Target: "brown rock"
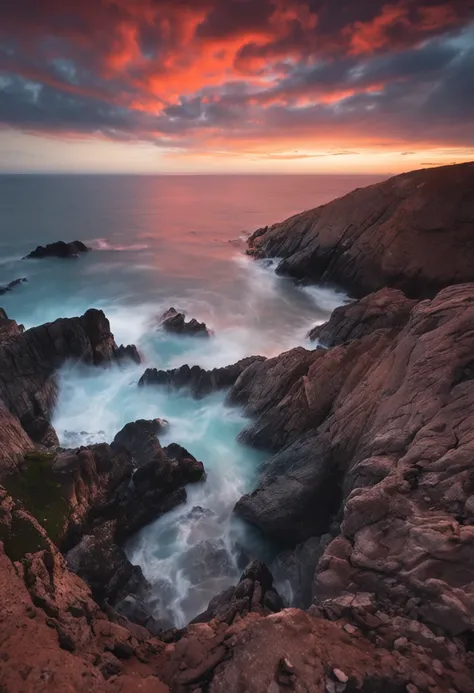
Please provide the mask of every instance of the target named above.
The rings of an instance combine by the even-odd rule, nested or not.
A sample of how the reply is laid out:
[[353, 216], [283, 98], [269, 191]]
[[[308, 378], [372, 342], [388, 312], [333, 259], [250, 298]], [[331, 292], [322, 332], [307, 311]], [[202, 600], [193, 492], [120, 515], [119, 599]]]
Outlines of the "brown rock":
[[[295, 350], [246, 369], [229, 395], [249, 403], [248, 412], [255, 417], [244, 438], [280, 450], [265, 466], [261, 486], [236, 504], [239, 513], [274, 536], [295, 543], [327, 530], [333, 517], [343, 514], [341, 531], [350, 555], [334, 555], [330, 542], [318, 564], [314, 593], [316, 600], [335, 599], [345, 591], [372, 593], [403, 613], [406, 606], [419, 619], [454, 635], [470, 631], [474, 626], [473, 560], [474, 532], [465, 512], [473, 487], [474, 372], [472, 367], [474, 348], [474, 284], [446, 288], [431, 301], [419, 302], [412, 310], [408, 323], [394, 335], [393, 328], [381, 329], [326, 351]], [[432, 500], [428, 506], [423, 498], [428, 494]]]
[[255, 232], [249, 239], [249, 253], [258, 257], [283, 257], [277, 271], [303, 280], [335, 283], [348, 288], [353, 295], [361, 296], [388, 286], [400, 289], [413, 298], [430, 297], [446, 285], [474, 281], [474, 199], [471, 192], [474, 187], [474, 163], [409, 172], [363, 189], [358, 189], [335, 201]]
[[318, 340], [323, 346], [330, 347], [345, 343], [365, 336], [376, 330], [393, 328], [396, 333], [407, 323], [411, 312], [417, 302], [409, 299], [399, 290], [384, 288], [359, 300], [336, 308], [331, 315], [328, 322], [312, 329], [308, 335], [311, 340]]

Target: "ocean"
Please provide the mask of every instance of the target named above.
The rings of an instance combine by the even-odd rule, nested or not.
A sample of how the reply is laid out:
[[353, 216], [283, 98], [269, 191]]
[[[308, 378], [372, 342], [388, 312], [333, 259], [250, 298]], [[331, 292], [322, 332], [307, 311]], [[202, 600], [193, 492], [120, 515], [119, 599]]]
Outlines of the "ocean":
[[[366, 176], [104, 176], [0, 175], [0, 286], [22, 276], [28, 280], [0, 298], [0, 304], [10, 317], [29, 327], [59, 318], [80, 315], [92, 307], [104, 309], [119, 344], [136, 343], [144, 358], [144, 364], [100, 370], [71, 364], [62, 369], [60, 394], [53, 420], [62, 446], [72, 447], [111, 440], [126, 423], [141, 418], [165, 418], [171, 424], [161, 443], [178, 442], [205, 463], [207, 482], [188, 488], [188, 502], [141, 530], [125, 547], [131, 561], [140, 565], [152, 586], [151, 600], [161, 623], [181, 627], [205, 608], [210, 598], [238, 580], [243, 556], [267, 556], [272, 550], [256, 532], [232, 515], [232, 508], [240, 496], [255, 487], [264, 453], [247, 448], [235, 439], [247, 422], [239, 410], [225, 406], [225, 393], [217, 393], [196, 402], [184, 392], [169, 393], [136, 385], [146, 367], [170, 368], [186, 364], [211, 368], [227, 365], [252, 354], [271, 356], [300, 344], [312, 348], [305, 336], [313, 325], [326, 321], [333, 309], [347, 300], [345, 293], [324, 287], [302, 287], [274, 274], [274, 263], [253, 261], [245, 255], [245, 239], [250, 232], [382, 179]], [[159, 316], [172, 306], [206, 323], [215, 333], [211, 340], [170, 336], [156, 329]], [[94, 250], [78, 259], [22, 260], [23, 256], [40, 244], [78, 239]]]

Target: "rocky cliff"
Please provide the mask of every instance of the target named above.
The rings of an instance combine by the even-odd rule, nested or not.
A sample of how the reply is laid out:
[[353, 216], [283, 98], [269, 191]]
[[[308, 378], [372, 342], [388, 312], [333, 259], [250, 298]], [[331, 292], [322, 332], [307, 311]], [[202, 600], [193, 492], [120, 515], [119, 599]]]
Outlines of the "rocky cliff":
[[[162, 448], [158, 439], [166, 421], [132, 421], [108, 444], [66, 451], [59, 448], [48, 418], [55, 399], [57, 368], [69, 358], [100, 366], [135, 354], [134, 348], [117, 349], [104, 315], [96, 312], [25, 331], [2, 312], [0, 316], [0, 403], [0, 458], [3, 484], [0, 488], [0, 689], [12, 693], [48, 692], [173, 693], [314, 693], [474, 693], [474, 362], [473, 165], [402, 175], [253, 235], [250, 252], [286, 257], [283, 269], [305, 280], [341, 281], [365, 296], [336, 310], [327, 323], [311, 331], [315, 349], [296, 348], [271, 359], [252, 358], [213, 372], [185, 367], [171, 371], [146, 371], [140, 384], [188, 388], [196, 397], [229, 386], [228, 402], [243, 407], [251, 421], [241, 435], [247, 443], [271, 451], [255, 491], [239, 500], [235, 511], [268, 535], [281, 550], [269, 568], [255, 560], [246, 568], [238, 584], [215, 597], [205, 612], [183, 630], [160, 631], [158, 614], [147, 613], [145, 580], [139, 569], [128, 562], [120, 543], [137, 529], [186, 498], [186, 484], [204, 480], [204, 466], [179, 444]], [[277, 586], [288, 600], [283, 605]]]
[[451, 284], [474, 281], [474, 163], [411, 172], [365, 188], [358, 189], [339, 199], [276, 224], [257, 230], [249, 239], [249, 253], [257, 257], [274, 257], [282, 259], [276, 271], [306, 281], [332, 283], [347, 288], [353, 296], [361, 296], [388, 286], [401, 289], [411, 298], [432, 297], [438, 290]]

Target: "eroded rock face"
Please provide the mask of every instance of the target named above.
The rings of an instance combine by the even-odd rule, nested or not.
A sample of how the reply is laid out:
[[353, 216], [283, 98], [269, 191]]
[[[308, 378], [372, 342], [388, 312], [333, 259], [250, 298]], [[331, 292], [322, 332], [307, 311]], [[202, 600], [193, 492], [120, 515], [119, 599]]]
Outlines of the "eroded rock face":
[[[318, 565], [314, 591], [316, 600], [337, 599], [344, 591], [373, 593], [378, 601], [401, 613], [405, 608], [425, 622], [452, 634], [468, 633], [474, 626], [473, 498], [474, 354], [474, 284], [447, 287], [432, 300], [415, 305], [405, 326], [395, 336], [392, 326], [327, 350], [300, 351], [301, 373], [297, 369], [297, 350], [249, 369], [259, 369], [252, 378], [244, 371], [230, 395], [241, 401], [247, 399], [255, 419], [245, 437], [266, 444], [269, 440], [280, 452], [266, 465], [263, 483], [254, 493], [240, 500], [236, 510], [274, 536], [286, 531], [286, 541], [296, 543], [327, 529], [314, 521], [315, 509], [326, 502], [335, 483], [342, 499], [332, 507], [341, 522], [341, 534], [328, 545]], [[291, 371], [282, 364], [295, 364]]]
[[366, 188], [358, 189], [335, 201], [255, 232], [249, 239], [249, 253], [258, 257], [283, 257], [277, 271], [299, 279], [332, 283], [347, 288], [353, 296], [361, 296], [388, 286], [401, 289], [412, 298], [431, 297], [444, 286], [474, 280], [474, 163], [458, 165], [406, 173]]
[[204, 323], [199, 322], [193, 318], [187, 322], [185, 318], [185, 314], [176, 310], [176, 309], [172, 307], [162, 315], [160, 319], [160, 325], [162, 329], [168, 332], [181, 335], [188, 336], [210, 337], [212, 333], [211, 332]]
[[[377, 608], [368, 595], [358, 595], [325, 602], [310, 615], [294, 608], [272, 613], [276, 603], [265, 595], [272, 595], [271, 576], [262, 564], [252, 563], [227, 601], [221, 596], [209, 622], [192, 624], [181, 631], [162, 635], [167, 644], [109, 607], [101, 611], [82, 579], [68, 570], [67, 564], [39, 525], [0, 488], [0, 623], [2, 658], [0, 684], [8, 690], [30, 693], [71, 690], [87, 693], [165, 693], [170, 690], [177, 693], [206, 688], [213, 692], [246, 690], [250, 693], [284, 690], [321, 693], [346, 690], [353, 693], [404, 693], [417, 690], [474, 692], [472, 654], [465, 651], [461, 641], [450, 642], [417, 621], [401, 617], [391, 617]], [[18, 553], [19, 543], [10, 544], [6, 555], [2, 545], [12, 524], [18, 534], [18, 522], [31, 531], [24, 532], [20, 553], [11, 554], [12, 546]], [[22, 562], [11, 562], [22, 554]]]
[[0, 351], [0, 397], [9, 411], [21, 421], [41, 418], [49, 422], [58, 392], [57, 371], [67, 360], [78, 361], [92, 365], [102, 365], [121, 362], [123, 355], [115, 343], [109, 322], [102, 311], [91, 309], [79, 318], [60, 319], [23, 332], [14, 321], [9, 321], [7, 317], [0, 314]]
[[[0, 668], [0, 684], [5, 690], [29, 693], [44, 691], [62, 692], [67, 690], [89, 693], [117, 693], [136, 690], [152, 693], [165, 693], [169, 689], [156, 678], [156, 670], [144, 663], [163, 649], [163, 645], [146, 630], [117, 615], [113, 621], [96, 604], [87, 585], [76, 575], [68, 570], [65, 560], [52, 543], [42, 526], [0, 487], [0, 620], [2, 664]], [[142, 662], [142, 669], [131, 678], [126, 676], [115, 677], [124, 673], [124, 662], [132, 659]]]
[[43, 246], [39, 246], [25, 257], [30, 258], [39, 259], [51, 257], [64, 258], [76, 258], [82, 253], [88, 252], [90, 249], [85, 244], [80, 241], [67, 242], [59, 241]]
[[118, 450], [123, 449], [131, 453], [135, 464], [139, 467], [149, 462], [155, 458], [163, 459], [165, 456], [157, 436], [164, 431], [168, 427], [168, 423], [161, 419], [143, 420], [127, 423], [122, 430], [117, 433], [111, 445], [112, 448]]
[[14, 470], [26, 452], [34, 448], [34, 444], [27, 434], [17, 418], [12, 415], [0, 398], [0, 436], [1, 446], [0, 469], [0, 478]]
[[273, 577], [265, 564], [260, 561], [256, 560], [248, 565], [242, 575], [237, 586], [228, 588], [211, 600], [206, 611], [196, 617], [192, 623], [205, 623], [214, 619], [218, 622], [231, 624], [237, 615], [241, 616], [251, 612], [266, 615], [280, 611], [283, 607], [283, 602], [273, 584]]
[[313, 341], [318, 340], [324, 347], [330, 347], [363, 337], [378, 329], [393, 329], [395, 334], [407, 323], [416, 301], [408, 299], [401, 290], [384, 288], [361, 299], [335, 309], [331, 315], [329, 321], [312, 329], [307, 336]]
[[170, 389], [189, 389], [192, 395], [197, 398], [203, 397], [215, 391], [227, 389], [231, 387], [244, 370], [254, 363], [264, 361], [265, 357], [253, 356], [242, 359], [238, 362], [229, 366], [207, 370], [197, 366], [184, 365], [179, 368], [168, 370], [147, 369], [139, 381], [138, 386], [158, 386]]
[[23, 326], [16, 324], [18, 323], [14, 320], [9, 319], [6, 313], [3, 308], [0, 308], [0, 345], [4, 342], [8, 341], [12, 339], [21, 334], [24, 330]]

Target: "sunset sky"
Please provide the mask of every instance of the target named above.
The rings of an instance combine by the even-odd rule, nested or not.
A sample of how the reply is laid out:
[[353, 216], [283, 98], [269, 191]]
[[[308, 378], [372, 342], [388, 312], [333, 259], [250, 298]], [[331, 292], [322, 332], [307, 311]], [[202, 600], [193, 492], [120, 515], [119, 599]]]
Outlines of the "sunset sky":
[[162, 0], [0, 0], [0, 171], [137, 172], [391, 172], [474, 159], [474, 0]]

